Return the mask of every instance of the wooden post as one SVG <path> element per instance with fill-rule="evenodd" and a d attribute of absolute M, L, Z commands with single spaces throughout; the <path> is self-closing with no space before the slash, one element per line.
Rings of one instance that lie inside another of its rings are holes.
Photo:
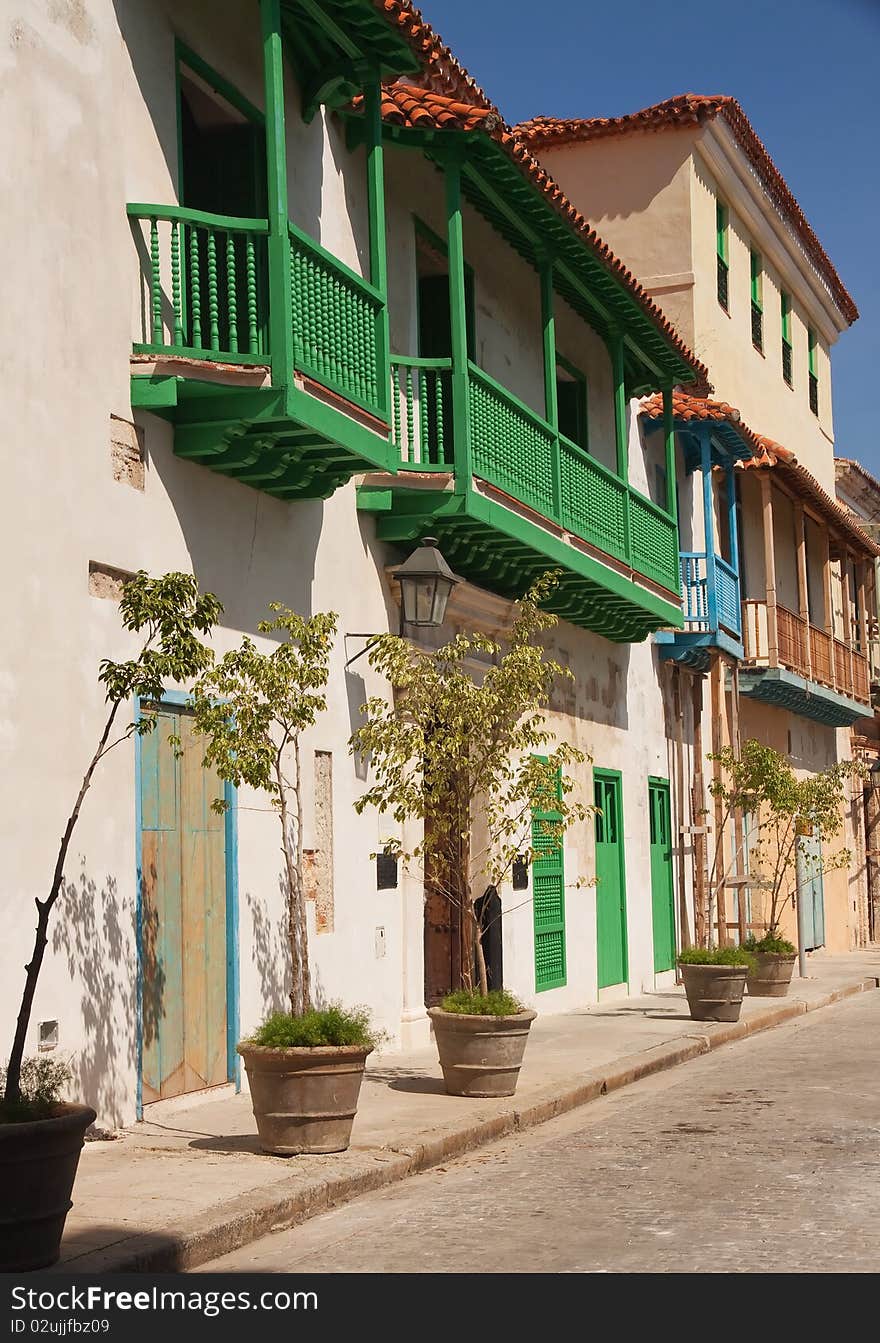
<path fill-rule="evenodd" d="M 770 478 L 766 471 L 761 471 L 759 474 L 762 502 L 767 622 L 768 650 L 768 666 L 779 667 L 779 650 L 776 602 L 776 576 L 773 520 L 772 489 Z"/>
<path fill-rule="evenodd" d="M 685 814 L 685 787 L 683 701 L 681 682 L 683 673 L 679 665 L 669 660 L 672 695 L 672 710 L 675 723 L 676 757 L 676 781 L 677 841 L 680 942 L 682 948 L 689 947 L 692 943 L 690 932 L 686 894 L 686 869 L 684 849 Z"/>
<path fill-rule="evenodd" d="M 803 627 L 805 674 L 808 680 L 812 680 L 812 659 L 811 630 L 809 620 L 809 606 L 807 578 L 806 542 L 804 508 L 802 501 L 794 501 L 795 540 L 797 551 L 797 576 L 799 607 L 799 614 Z"/>
<path fill-rule="evenodd" d="M 451 336 L 455 490 L 458 495 L 470 492 L 472 475 L 469 429 L 469 378 L 467 336 L 467 322 L 461 186 L 461 163 L 458 156 L 450 154 L 445 163 L 445 181 Z"/>
<path fill-rule="evenodd" d="M 736 478 L 733 465 L 731 462 L 726 468 L 726 477 L 728 512 L 728 529 L 730 541 L 730 562 L 739 579 L 740 570 L 739 541 L 737 522 L 736 499 Z"/>
<path fill-rule="evenodd" d="M 552 461 L 552 485 L 555 519 L 561 522 L 562 514 L 560 447 L 558 439 L 558 400 L 557 383 L 553 261 L 551 257 L 543 257 L 540 262 L 539 274 L 540 278 L 545 408 L 545 418 L 553 430 L 556 439 Z"/>
<path fill-rule="evenodd" d="M 715 560 L 714 513 L 712 477 L 711 428 L 708 424 L 702 423 L 698 430 L 700 444 L 703 497 L 704 540 L 706 572 L 707 612 L 710 631 L 717 631 L 718 625 L 717 594 Z"/>
<path fill-rule="evenodd" d="M 866 564 L 864 560 L 858 560 L 855 565 L 857 604 L 856 620 L 858 631 L 858 650 L 866 659 L 868 655 L 867 624 L 866 581 Z"/>
<path fill-rule="evenodd" d="M 666 510 L 673 521 L 677 523 L 677 503 L 675 433 L 673 411 L 673 394 L 671 385 L 663 388 L 663 426 L 665 453 L 666 487 Z"/>
<path fill-rule="evenodd" d="M 269 280 L 269 322 L 270 356 L 273 386 L 286 387 L 292 384 L 295 357 L 291 303 L 291 262 L 288 223 L 289 218 L 284 93 L 284 79 L 280 0 L 260 0 L 266 119 L 265 124 L 269 236 L 267 241 Z"/>
<path fill-rule="evenodd" d="M 729 940 L 726 923 L 726 896 L 724 884 L 725 866 L 725 836 L 722 832 L 723 814 L 723 803 L 720 797 L 713 798 L 715 832 L 711 849 L 717 860 L 714 876 L 714 896 L 719 946 L 725 946 Z M 724 745 L 722 696 L 723 688 L 724 665 L 720 653 L 713 651 L 709 670 L 711 705 L 711 720 L 712 754 L 718 754 Z M 712 780 L 720 779 L 721 772 L 719 761 L 712 761 Z"/>
<path fill-rule="evenodd" d="M 731 680 L 731 723 L 730 728 L 731 744 L 736 758 L 740 759 L 741 749 L 741 742 L 739 712 L 739 663 L 735 660 L 730 661 Z M 742 809 L 738 807 L 733 811 L 734 831 L 734 841 L 736 857 L 735 869 L 737 874 L 744 874 L 746 867 L 746 856 L 744 852 L 744 821 Z M 745 899 L 745 888 L 741 886 L 737 888 L 737 914 L 739 941 L 743 943 L 747 935 Z"/>
<path fill-rule="evenodd" d="M 703 775 L 702 712 L 702 678 L 698 674 L 692 676 L 692 693 L 694 769 L 691 796 L 691 813 L 694 843 L 694 914 L 696 941 L 699 946 L 707 945 L 712 930 L 708 927 L 707 912 L 706 814 Z"/>
<path fill-rule="evenodd" d="M 873 943 L 880 939 L 880 790 L 875 790 L 869 778 L 864 794 L 866 866 L 867 871 L 869 938 Z"/>
<path fill-rule="evenodd" d="M 379 328 L 377 377 L 382 407 L 387 407 L 390 393 L 389 380 L 389 357 L 390 345 L 387 282 L 387 253 L 385 219 L 384 155 L 383 151 L 380 75 L 376 71 L 364 86 L 364 110 L 366 126 L 367 180 L 370 257 L 370 281 L 383 298 Z"/>
<path fill-rule="evenodd" d="M 623 333 L 616 329 L 611 333 L 610 346 L 612 365 L 617 476 L 625 483 L 628 483 L 628 450 L 626 416 L 625 374 L 623 352 Z"/>
<path fill-rule="evenodd" d="M 823 590 L 825 610 L 825 629 L 831 639 L 831 678 L 834 688 L 838 690 L 837 661 L 834 646 L 834 621 L 833 598 L 831 575 L 830 542 L 827 529 L 823 529 L 822 533 L 824 541 L 823 570 Z"/>
<path fill-rule="evenodd" d="M 850 552 L 844 549 L 841 560 L 842 594 L 843 620 L 844 624 L 844 641 L 846 648 L 846 665 L 848 669 L 848 681 L 847 692 L 851 697 L 854 692 L 853 635 L 853 624 L 850 594 L 850 569 L 851 559 Z"/>

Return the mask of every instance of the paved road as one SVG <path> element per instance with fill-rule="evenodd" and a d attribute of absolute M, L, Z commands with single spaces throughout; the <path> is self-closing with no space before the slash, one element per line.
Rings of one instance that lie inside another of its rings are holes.
<path fill-rule="evenodd" d="M 553 1122 L 328 1213 L 290 1231 L 277 1233 L 204 1267 L 204 1271 L 317 1272 L 558 1271 L 876 1271 L 880 1261 L 880 991 L 864 995 L 637 1084 Z"/>

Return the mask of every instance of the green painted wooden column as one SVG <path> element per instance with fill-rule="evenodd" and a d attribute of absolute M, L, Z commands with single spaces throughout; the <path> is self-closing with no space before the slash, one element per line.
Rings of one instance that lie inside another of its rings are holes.
<path fill-rule="evenodd" d="M 461 159 L 451 153 L 445 161 L 445 188 L 450 304 L 453 418 L 455 477 L 455 493 L 464 494 L 470 490 L 472 475 L 470 434 L 468 351 L 467 342 L 467 321 L 461 187 Z"/>
<path fill-rule="evenodd" d="M 675 453 L 675 434 L 673 416 L 672 386 L 663 388 L 663 424 L 665 451 L 666 489 L 666 509 L 672 520 L 677 524 L 676 458 Z"/>
<path fill-rule="evenodd" d="M 610 346 L 612 366 L 617 475 L 624 483 L 628 483 L 628 451 L 626 417 L 626 399 L 623 351 L 623 334 L 617 330 L 611 333 Z"/>
<path fill-rule="evenodd" d="M 556 374 L 556 347 L 554 301 L 554 271 L 552 257 L 546 257 L 541 260 L 539 269 L 541 297 L 545 406 L 545 417 L 556 436 L 552 464 L 552 483 L 555 519 L 560 520 L 562 515 L 561 464 L 558 431 L 558 396 Z"/>
<path fill-rule="evenodd" d="M 288 207 L 283 55 L 280 7 L 280 0 L 260 0 L 263 51 L 266 124 L 268 213 L 269 230 L 268 257 L 270 296 L 270 354 L 273 386 L 282 387 L 292 385 L 295 356 L 291 296 L 291 259 L 288 226 Z"/>
<path fill-rule="evenodd" d="M 390 345 L 388 301 L 386 223 L 380 76 L 374 72 L 366 83 L 364 90 L 364 104 L 366 128 L 367 178 L 370 255 L 370 281 L 382 296 L 383 306 L 378 319 L 377 344 L 377 380 L 380 391 L 381 406 L 387 412 L 390 394 L 389 379 L 389 357 Z"/>

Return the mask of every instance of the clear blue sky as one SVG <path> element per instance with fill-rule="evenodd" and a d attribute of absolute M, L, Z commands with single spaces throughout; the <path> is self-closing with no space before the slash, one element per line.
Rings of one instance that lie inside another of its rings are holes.
<path fill-rule="evenodd" d="M 626 0 L 419 0 L 425 16 L 512 123 L 537 114 L 600 116 L 624 114 L 681 92 L 724 93 L 736 96 L 780 169 L 859 308 L 861 319 L 841 337 L 832 354 L 836 452 L 857 458 L 880 476 L 880 444 L 875 410 L 880 361 L 880 0 L 742 0 L 722 5 L 705 0 Z"/>

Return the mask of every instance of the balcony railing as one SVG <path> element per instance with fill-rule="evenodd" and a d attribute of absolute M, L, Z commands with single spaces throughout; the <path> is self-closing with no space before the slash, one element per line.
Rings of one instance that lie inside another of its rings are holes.
<path fill-rule="evenodd" d="M 860 653 L 777 603 L 776 612 L 779 663 L 801 676 L 866 704 L 870 702 L 870 672 L 868 660 Z M 769 646 L 766 602 L 748 600 L 743 602 L 745 660 L 760 665 L 769 665 Z"/>
<path fill-rule="evenodd" d="M 678 584 L 677 528 L 671 518 L 659 507 L 626 484 L 583 449 L 560 434 L 499 383 L 469 361 L 468 370 L 468 405 L 472 475 L 485 481 L 545 518 L 673 592 Z M 419 471 L 453 470 L 455 466 L 452 360 L 429 360 L 394 356 L 391 362 L 391 429 L 401 469 Z"/>
<path fill-rule="evenodd" d="M 133 204 L 127 207 L 141 264 L 140 339 L 134 343 L 135 351 L 242 364 L 268 363 L 270 305 L 282 303 L 293 331 L 294 368 L 357 405 L 384 418 L 388 410 L 383 298 L 379 291 L 291 224 L 289 230 L 291 261 L 290 294 L 271 293 L 268 274 L 268 221 L 209 214 L 182 207 Z"/>
<path fill-rule="evenodd" d="M 686 630 L 692 632 L 713 632 L 720 626 L 738 639 L 741 633 L 740 594 L 739 578 L 735 569 L 718 555 L 707 557 L 705 553 L 681 552 L 680 561 L 682 597 Z M 714 576 L 715 616 L 713 621 L 710 598 L 710 575 Z"/>

